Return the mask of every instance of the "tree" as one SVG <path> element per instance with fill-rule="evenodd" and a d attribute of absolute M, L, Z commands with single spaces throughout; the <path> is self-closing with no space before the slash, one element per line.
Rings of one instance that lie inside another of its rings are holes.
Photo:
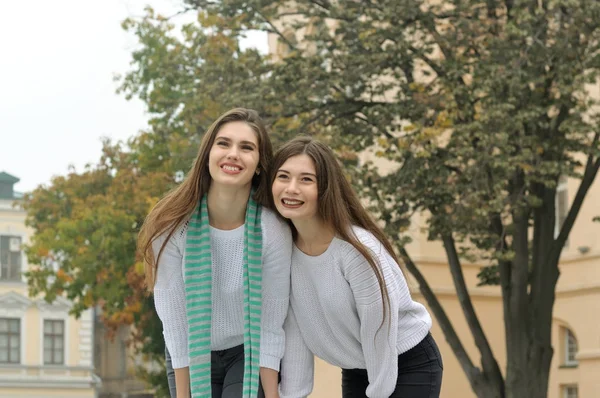
<path fill-rule="evenodd" d="M 142 98 L 152 116 L 149 129 L 116 149 L 109 144 L 101 161 L 81 174 L 73 173 L 36 192 L 27 199 L 34 235 L 29 254 L 40 266 L 29 282 L 51 299 L 54 285 L 43 282 L 48 275 L 64 281 L 55 287 L 82 304 L 90 289 L 113 304 L 105 304 L 107 318 L 127 308 L 126 296 L 139 290 L 134 283 L 114 282 L 114 297 L 96 282 L 97 272 L 86 272 L 89 263 L 78 260 L 78 245 L 61 240 L 95 233 L 90 224 L 102 229 L 98 236 L 129 241 L 122 256 L 100 239 L 90 239 L 87 260 L 98 267 L 114 262 L 119 275 L 135 275 L 133 222 L 138 222 L 162 193 L 177 182 L 176 175 L 189 167 L 202 132 L 224 110 L 237 105 L 257 108 L 281 139 L 298 132 L 310 132 L 329 142 L 348 166 L 357 165 L 357 154 L 368 150 L 397 164 L 397 171 L 384 175 L 371 165 L 354 171 L 354 183 L 383 221 L 419 285 L 478 397 L 545 397 L 552 354 L 550 328 L 560 253 L 600 164 L 600 119 L 584 86 L 597 80 L 600 59 L 598 55 L 600 6 L 592 0 L 489 0 L 485 2 L 450 0 L 437 5 L 405 0 L 347 1 L 298 0 L 292 4 L 273 0 L 231 0 L 227 2 L 188 0 L 188 12 L 198 13 L 197 21 L 184 26 L 178 39 L 171 21 L 149 10 L 141 20 L 128 20 L 123 25 L 137 36 L 141 46 L 133 52 L 132 70 L 119 80 L 122 94 Z M 403 245 L 406 241 L 401 232 L 414 211 L 429 213 L 428 236 L 444 244 L 459 298 L 482 360 L 477 364 L 468 356 L 444 311 Z M 503 294 L 508 363 L 504 378 L 475 314 L 462 276 L 461 263 L 467 255 L 488 263 L 481 273 L 482 283 L 498 283 Z M 276 35 L 286 51 L 270 63 L 254 50 L 241 50 L 237 40 L 247 29 L 261 29 Z M 561 175 L 581 179 L 581 184 L 559 234 L 554 237 L 556 184 Z M 92 217 L 102 217 L 116 227 L 107 228 Z M 85 216 L 94 205 L 103 212 Z M 65 275 L 49 269 L 55 262 Z M 64 190 L 69 200 L 56 202 Z M 147 304 L 149 319 L 157 320 Z M 163 353 L 154 345 L 157 359 Z M 112 209 L 113 199 L 122 201 Z"/>
<path fill-rule="evenodd" d="M 237 33 L 224 27 L 222 18 L 199 12 L 197 21 L 178 28 L 171 21 L 148 8 L 142 18 L 123 21 L 123 28 L 136 36 L 140 44 L 132 54 L 131 70 L 116 79 L 119 84 L 118 92 L 129 98 L 138 97 L 145 103 L 151 116 L 148 129 L 132 136 L 126 143 L 105 141 L 100 159 L 79 172 L 73 169 L 65 176 L 55 177 L 49 186 L 40 186 L 24 198 L 28 224 L 34 232 L 26 251 L 32 268 L 27 275 L 31 295 L 43 295 L 49 303 L 61 294 L 73 301 L 72 314 L 78 316 L 86 309 L 99 306 L 110 335 L 123 325 L 134 325 L 132 342 L 138 353 L 145 355 L 147 361 L 164 366 L 164 342 L 151 296 L 147 295 L 143 275 L 143 265 L 136 255 L 137 233 L 151 207 L 170 189 L 180 182 L 195 157 L 203 133 L 220 114 L 235 106 L 253 107 L 266 114 L 261 99 L 264 79 L 268 71 L 266 62 L 257 50 L 240 50 Z M 168 396 L 164 367 L 154 372 L 139 368 L 143 377 L 156 388 L 157 396 Z"/>
<path fill-rule="evenodd" d="M 121 325 L 135 325 L 133 342 L 139 353 L 147 356 L 149 360 L 164 361 L 164 355 L 155 355 L 165 350 L 160 327 L 154 314 L 154 306 L 151 298 L 144 294 L 143 264 L 136 262 L 135 252 L 137 231 L 151 205 L 172 182 L 172 177 L 163 172 L 140 173 L 136 166 L 135 156 L 125 151 L 121 144 L 114 145 L 105 140 L 102 156 L 97 164 L 88 166 L 80 174 L 73 170 L 66 176 L 54 177 L 50 186 L 41 186 L 25 196 L 24 207 L 27 212 L 27 225 L 33 229 L 34 233 L 26 250 L 31 268 L 26 274 L 31 295 L 43 295 L 48 302 L 52 302 L 57 296 L 65 296 L 74 303 L 70 312 L 78 318 L 84 310 L 98 306 L 110 339 Z"/>
<path fill-rule="evenodd" d="M 287 95 L 267 97 L 289 118 L 295 114 L 301 128 L 319 133 L 350 162 L 357 157 L 351 154 L 368 150 L 397 164 L 397 171 L 381 176 L 373 166 L 364 171 L 361 190 L 376 204 L 373 209 L 385 220 L 390 236 L 398 236 L 398 248 L 433 311 L 478 397 L 546 397 L 552 355 L 551 328 L 560 254 L 587 193 L 600 167 L 598 103 L 586 92 L 586 85 L 596 83 L 600 69 L 600 3 L 590 0 L 448 0 L 441 2 L 398 0 L 351 1 L 301 0 L 290 2 L 271 0 L 233 0 L 229 1 L 187 0 L 188 5 L 235 21 L 244 29 L 261 29 L 276 36 L 284 49 L 273 65 L 269 83 L 273 92 Z M 429 213 L 427 226 L 430 239 L 442 241 L 460 302 L 482 360 L 477 364 L 469 357 L 438 301 L 402 244 L 400 233 L 411 212 Z M 463 278 L 460 261 L 473 256 L 488 264 L 480 274 L 483 283 L 498 283 L 503 296 L 507 366 L 504 377 L 476 315 Z M 556 186 L 561 175 L 580 179 L 579 188 L 558 235 L 554 236 Z"/>

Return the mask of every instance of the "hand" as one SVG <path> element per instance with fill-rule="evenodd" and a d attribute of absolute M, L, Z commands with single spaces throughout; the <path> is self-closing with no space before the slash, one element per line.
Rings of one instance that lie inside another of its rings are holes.
<path fill-rule="evenodd" d="M 263 367 L 260 367 L 260 376 L 264 394 L 265 398 L 279 398 L 278 372 L 275 370 Z"/>

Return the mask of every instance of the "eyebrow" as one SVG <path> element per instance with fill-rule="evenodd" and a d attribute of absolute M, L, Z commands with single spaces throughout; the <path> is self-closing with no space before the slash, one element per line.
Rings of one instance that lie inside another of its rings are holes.
<path fill-rule="evenodd" d="M 300 175 L 304 175 L 311 176 L 316 178 L 316 175 L 312 173 L 302 172 L 304 173 L 300 173 Z M 278 172 L 283 172 L 288 174 L 292 174 L 288 171 L 283 169 L 279 169 Z"/>
<path fill-rule="evenodd" d="M 233 142 L 232 141 L 230 138 L 222 136 L 220 136 L 215 138 L 215 142 L 217 140 L 221 140 L 229 142 Z M 253 142 L 245 140 L 241 141 L 240 140 L 240 144 L 245 144 L 253 146 L 255 148 L 258 146 Z"/>

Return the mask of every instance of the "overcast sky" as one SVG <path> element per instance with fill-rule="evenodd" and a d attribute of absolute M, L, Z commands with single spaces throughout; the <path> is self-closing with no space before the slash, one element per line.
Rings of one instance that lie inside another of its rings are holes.
<path fill-rule="evenodd" d="M 173 15 L 177 10 L 182 0 L 105 0 L 101 1 L 75 0 L 0 1 L 0 169 L 21 179 L 14 189 L 22 193 L 31 190 L 40 184 L 49 184 L 51 176 L 67 174 L 70 163 L 80 172 L 86 163 L 95 163 L 100 157 L 102 136 L 116 140 L 124 140 L 146 126 L 147 117 L 143 104 L 137 100 L 126 101 L 123 96 L 115 93 L 116 84 L 113 80 L 114 73 L 124 73 L 128 70 L 131 52 L 137 44 L 134 36 L 121 29 L 120 22 L 127 17 L 142 15 L 144 6 L 148 4 L 163 15 Z M 263 51 L 267 49 L 267 36 L 256 34 L 248 38 L 245 44 L 257 47 Z"/>

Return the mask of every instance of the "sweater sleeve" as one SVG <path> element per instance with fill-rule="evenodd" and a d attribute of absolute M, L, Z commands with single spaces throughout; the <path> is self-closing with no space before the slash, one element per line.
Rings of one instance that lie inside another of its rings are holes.
<path fill-rule="evenodd" d="M 291 233 L 287 224 L 270 211 L 265 209 L 263 218 L 264 222 L 263 264 L 262 298 L 260 356 L 260 366 L 272 369 L 279 370 L 285 347 L 285 336 L 283 325 L 288 311 L 290 287 L 290 270 L 292 246 Z"/>
<path fill-rule="evenodd" d="M 157 313 L 162 323 L 165 342 L 171 356 L 173 369 L 182 368 L 189 366 L 188 347 L 188 325 L 185 300 L 185 289 L 182 271 L 183 252 L 182 239 L 185 231 L 181 228 L 177 228 L 167 243 L 159 259 L 154 292 L 154 302 Z M 153 255 L 157 256 L 162 245 L 166 238 L 166 233 L 153 241 Z"/>
<path fill-rule="evenodd" d="M 394 391 L 397 379 L 398 369 L 398 355 L 396 347 L 398 328 L 398 284 L 394 280 L 392 267 L 399 267 L 387 253 L 381 243 L 371 235 L 365 236 L 361 233 L 358 238 L 374 254 L 374 258 L 384 276 L 390 300 L 390 305 L 386 312 L 386 322 L 382 324 L 383 316 L 383 303 L 380 287 L 375 273 L 365 258 L 354 249 L 347 259 L 346 277 L 349 283 L 355 299 L 360 323 L 360 337 L 367 370 L 369 384 L 366 390 L 367 398 L 388 398 Z M 409 294 L 407 286 L 405 294 Z"/>
<path fill-rule="evenodd" d="M 286 339 L 285 350 L 285 354 L 282 361 L 281 381 L 279 386 L 280 398 L 305 398 L 312 392 L 314 380 L 314 357 L 312 353 L 306 345 L 301 335 L 295 316 L 291 307 L 285 323 L 285 333 Z"/>

